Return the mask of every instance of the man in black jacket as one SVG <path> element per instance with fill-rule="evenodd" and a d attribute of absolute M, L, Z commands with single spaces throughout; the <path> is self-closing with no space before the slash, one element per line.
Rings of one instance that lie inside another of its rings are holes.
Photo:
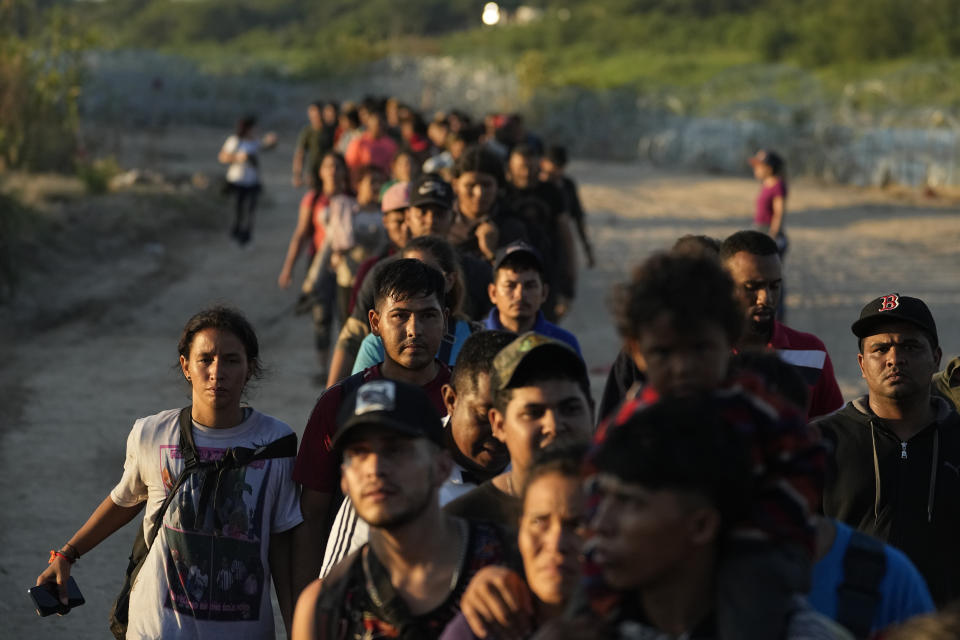
<path fill-rule="evenodd" d="M 943 399 L 931 395 L 931 376 L 938 369 L 941 356 L 935 322 L 927 306 L 920 300 L 892 293 L 869 302 L 851 328 L 859 340 L 858 362 L 869 389 L 868 395 L 847 404 L 842 410 L 814 422 L 834 448 L 828 466 L 823 505 L 825 514 L 881 539 L 905 552 L 924 576 L 936 603 L 941 606 L 960 594 L 960 508 L 960 417 Z"/>

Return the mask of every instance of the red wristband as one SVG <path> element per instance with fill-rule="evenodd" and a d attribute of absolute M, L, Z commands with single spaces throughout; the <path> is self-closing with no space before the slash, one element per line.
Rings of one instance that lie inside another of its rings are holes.
<path fill-rule="evenodd" d="M 55 561 L 56 557 L 61 557 L 68 561 L 68 563 L 72 565 L 76 561 L 59 551 L 54 550 L 50 550 L 50 556 L 47 564 L 51 564 Z"/>

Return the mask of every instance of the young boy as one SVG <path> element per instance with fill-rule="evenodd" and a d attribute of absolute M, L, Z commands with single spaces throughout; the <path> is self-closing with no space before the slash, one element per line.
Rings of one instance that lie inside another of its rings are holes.
<path fill-rule="evenodd" d="M 580 355 L 580 348 L 576 337 L 568 331 L 548 321 L 541 309 L 549 294 L 549 285 L 546 280 L 542 257 L 536 249 L 522 241 L 516 241 L 498 250 L 493 265 L 493 282 L 488 285 L 489 298 L 494 305 L 484 323 L 488 329 L 507 330 L 518 334 L 530 331 L 564 342 Z"/>
<path fill-rule="evenodd" d="M 586 368 L 581 358 L 567 345 L 532 332 L 517 337 L 494 358 L 491 382 L 493 393 L 493 407 L 489 413 L 493 437 L 505 444 L 510 454 L 511 465 L 509 469 L 447 505 L 446 511 L 470 519 L 493 522 L 510 531 L 515 530 L 521 510 L 520 496 L 534 452 L 558 440 L 587 441 L 591 433 L 593 408 Z"/>

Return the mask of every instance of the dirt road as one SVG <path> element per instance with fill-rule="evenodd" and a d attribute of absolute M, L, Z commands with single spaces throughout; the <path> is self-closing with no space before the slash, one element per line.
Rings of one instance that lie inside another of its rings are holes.
<path fill-rule="evenodd" d="M 45 565 L 47 550 L 65 542 L 120 477 L 126 436 L 135 418 L 189 402 L 187 389 L 174 370 L 177 336 L 189 314 L 214 301 L 224 301 L 244 309 L 258 329 L 268 374 L 250 394 L 251 404 L 301 430 L 318 391 L 310 382 L 314 368 L 309 321 L 291 314 L 295 293 L 276 288 L 276 278 L 293 224 L 298 193 L 287 184 L 289 145 L 263 158 L 268 193 L 251 248 L 239 249 L 228 240 L 225 221 L 174 235 L 161 229 L 134 253 L 72 273 L 58 274 L 26 297 L 71 300 L 52 317 L 39 317 L 32 327 L 0 323 L 0 574 L 0 636 L 15 638 L 107 638 L 106 617 L 124 566 L 135 527 L 129 525 L 82 560 L 74 572 L 88 602 L 65 618 L 36 619 L 25 592 Z M 960 353 L 960 251 L 960 220 L 956 206 L 904 196 L 796 182 L 790 198 L 789 231 L 792 244 L 786 270 L 790 326 L 816 333 L 827 343 L 846 397 L 861 391 L 849 325 L 865 300 L 894 290 L 926 299 L 938 320 L 945 354 Z M 599 389 L 618 347 L 605 305 L 610 284 L 622 278 L 629 266 L 685 233 L 705 233 L 720 237 L 747 224 L 757 187 L 752 180 L 694 175 L 670 175 L 635 166 L 575 162 L 571 171 L 580 182 L 598 255 L 597 268 L 583 272 L 576 304 L 564 325 L 578 335 Z M 182 131 L 161 137 L 129 136 L 119 157 L 125 166 L 156 166 L 172 171 L 213 170 L 220 132 Z M 8 310 L 0 322 L 18 314 Z"/>

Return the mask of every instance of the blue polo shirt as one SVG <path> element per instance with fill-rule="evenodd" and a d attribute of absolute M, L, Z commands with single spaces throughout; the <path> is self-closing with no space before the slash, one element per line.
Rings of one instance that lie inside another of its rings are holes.
<path fill-rule="evenodd" d="M 542 312 L 538 310 L 535 325 L 530 329 L 535 333 L 563 342 L 575 350 L 578 355 L 582 356 L 579 344 L 577 338 L 570 332 L 546 320 Z M 498 310 L 495 306 L 484 321 L 485 329 L 492 330 L 509 331 L 501 323 Z"/>

